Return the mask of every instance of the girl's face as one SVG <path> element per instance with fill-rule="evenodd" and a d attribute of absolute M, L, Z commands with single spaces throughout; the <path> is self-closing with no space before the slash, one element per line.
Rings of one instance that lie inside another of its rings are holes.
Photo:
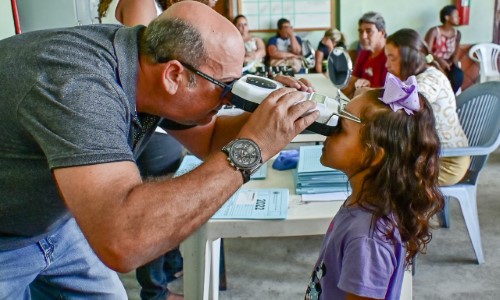
<path fill-rule="evenodd" d="M 236 20 L 235 25 L 242 36 L 245 36 L 248 32 L 248 24 L 246 18 L 241 17 Z"/>
<path fill-rule="evenodd" d="M 456 26 L 460 25 L 459 24 L 459 19 L 460 21 L 458 10 L 453 10 L 450 14 L 450 15 L 445 18 L 453 25 Z"/>
<path fill-rule="evenodd" d="M 365 149 L 361 142 L 360 133 L 363 125 L 359 123 L 343 118 L 339 118 L 339 129 L 325 140 L 320 161 L 324 166 L 334 168 L 342 171 L 349 177 L 359 172 L 364 156 L 363 157 Z M 352 100 L 346 105 L 345 110 L 350 113 L 359 117 L 362 109 L 369 103 L 362 94 Z"/>
<path fill-rule="evenodd" d="M 387 58 L 386 65 L 387 71 L 391 73 L 397 77 L 401 79 L 401 57 L 399 47 L 398 47 L 391 43 L 387 43 L 385 46 L 385 54 Z"/>

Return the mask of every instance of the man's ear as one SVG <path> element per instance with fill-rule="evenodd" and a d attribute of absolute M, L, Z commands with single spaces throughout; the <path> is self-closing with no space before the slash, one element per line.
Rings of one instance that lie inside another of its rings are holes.
<path fill-rule="evenodd" d="M 169 94 L 174 95 L 177 91 L 182 81 L 182 72 L 184 68 L 180 62 L 176 60 L 171 60 L 164 64 L 164 68 L 162 74 L 162 81 L 164 88 Z"/>

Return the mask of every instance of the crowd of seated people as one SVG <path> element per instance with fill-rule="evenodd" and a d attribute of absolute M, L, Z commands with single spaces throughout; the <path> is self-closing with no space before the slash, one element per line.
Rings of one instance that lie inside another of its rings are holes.
<path fill-rule="evenodd" d="M 464 73 L 459 69 L 457 54 L 460 41 L 460 32 L 454 27 L 458 25 L 457 7 L 448 4 L 440 12 L 441 26 L 431 27 L 423 40 L 415 30 L 409 29 L 398 30 L 388 38 L 385 21 L 380 13 L 371 11 L 362 15 L 358 22 L 359 44 L 359 51 L 354 62 L 353 75 L 348 85 L 342 90 L 350 99 L 368 89 L 383 87 L 388 71 L 403 80 L 412 75 L 416 75 L 422 92 L 430 103 L 434 111 L 439 136 L 444 147 L 458 147 L 467 145 L 467 140 L 456 115 L 455 93 L 462 83 Z M 267 47 L 271 65 L 295 65 L 294 71 L 298 71 L 303 64 L 300 49 L 303 40 L 295 34 L 290 22 L 286 19 L 279 19 L 277 34 L 269 40 Z M 332 28 L 325 31 L 316 51 L 314 72 L 321 73 L 325 72 L 325 61 L 332 50 L 336 47 L 346 48 L 346 41 L 344 36 L 338 29 Z M 461 180 L 470 162 L 469 157 L 441 158 L 439 185 L 451 185 Z M 247 28 L 246 35 L 241 29 L 245 42 L 251 39 Z M 448 119 L 445 115 L 445 110 L 453 112 Z M 246 19 L 240 16 L 240 22 L 246 23 Z"/>
<path fill-rule="evenodd" d="M 239 15 L 232 21 L 241 33 L 245 43 L 246 52 L 245 57 L 245 65 L 254 62 L 271 66 L 285 66 L 293 69 L 294 73 L 309 71 L 320 73 L 326 73 L 326 63 L 329 53 L 336 47 L 347 49 L 345 35 L 334 27 L 326 30 L 315 52 L 315 66 L 309 70 L 305 67 L 302 50 L 304 42 L 301 37 L 295 34 L 291 22 L 285 18 L 281 18 L 277 23 L 277 33 L 268 40 L 267 47 L 262 39 L 249 34 L 247 17 Z M 350 98 L 369 88 L 379 88 L 383 86 L 387 72 L 387 58 L 384 52 L 387 37 L 386 22 L 380 13 L 371 11 L 362 15 L 358 22 L 359 46 L 353 63 L 354 67 L 351 82 L 341 91 Z M 459 66 L 458 56 L 461 34 L 455 27 L 459 24 L 457 7 L 453 5 L 446 5 L 439 14 L 442 25 L 430 28 L 425 37 L 425 41 L 432 53 L 434 59 L 441 69 L 447 76 L 450 82 L 454 93 L 461 87 L 464 75 Z"/>

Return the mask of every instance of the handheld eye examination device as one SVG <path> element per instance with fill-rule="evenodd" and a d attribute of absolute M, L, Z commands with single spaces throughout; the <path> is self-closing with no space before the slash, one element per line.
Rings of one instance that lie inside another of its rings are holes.
<path fill-rule="evenodd" d="M 253 112 L 264 99 L 272 92 L 280 88 L 284 87 L 284 85 L 276 81 L 263 77 L 251 75 L 245 75 L 234 83 L 231 91 L 232 95 L 232 104 L 241 109 L 248 112 Z M 348 100 L 341 98 L 339 90 L 334 98 L 333 98 L 313 92 L 312 93 L 304 92 L 305 100 L 313 100 L 316 104 L 316 108 L 310 111 L 318 110 L 320 114 L 319 118 L 306 129 L 316 133 L 327 136 L 333 132 L 338 123 L 339 116 L 343 115 L 343 109 Z M 328 63 L 329 77 L 333 84 L 339 89 L 345 86 L 350 78 L 350 73 L 352 70 L 352 64 L 348 55 L 343 48 L 335 48 L 329 55 Z"/>

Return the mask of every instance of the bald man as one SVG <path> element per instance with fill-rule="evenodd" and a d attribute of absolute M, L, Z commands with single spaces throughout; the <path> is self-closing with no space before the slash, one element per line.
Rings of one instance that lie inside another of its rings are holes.
<path fill-rule="evenodd" d="M 293 87 L 276 91 L 266 99 L 254 113 L 230 117 L 216 117 L 217 110 L 230 101 L 227 86 L 241 76 L 244 53 L 242 37 L 231 23 L 204 4 L 186 0 L 174 5 L 156 19 L 146 28 L 142 26 L 127 28 L 111 25 L 99 25 L 31 32 L 0 41 L 0 129 L 0 193 L 0 298 L 43 298 L 126 299 L 125 291 L 114 271 L 128 272 L 173 248 L 206 222 L 244 182 L 258 166 L 273 156 L 318 117 L 317 112 L 301 117 L 315 105 L 310 101 L 296 103 L 304 98 L 300 90 L 309 89 L 302 83 L 284 77 L 283 81 Z M 178 178 L 151 182 L 142 182 L 135 160 L 158 124 L 204 161 L 200 167 Z M 236 153 L 248 152 L 240 158 Z"/>

